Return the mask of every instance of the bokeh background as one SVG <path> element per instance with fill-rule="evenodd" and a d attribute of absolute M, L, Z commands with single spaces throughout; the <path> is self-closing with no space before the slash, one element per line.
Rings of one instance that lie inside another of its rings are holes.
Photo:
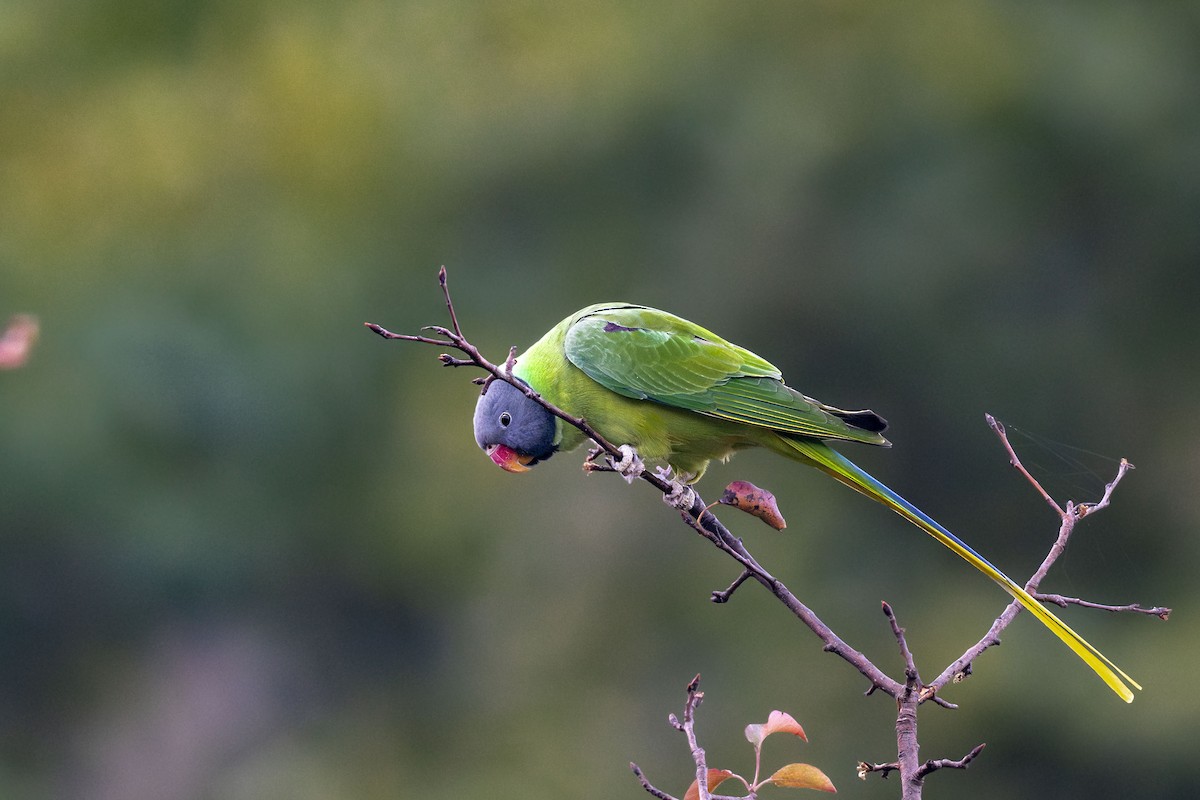
<path fill-rule="evenodd" d="M 857 460 L 1018 575 L 1029 573 L 1056 533 L 1056 519 L 1010 468 L 982 417 L 986 410 L 1043 438 L 1019 441 L 1060 498 L 1094 499 L 1123 456 L 1138 464 L 1106 512 L 1086 521 L 1045 588 L 1102 601 L 1173 605 L 1172 622 L 1067 609 L 1063 615 L 1147 688 L 1127 707 L 1042 629 L 1021 617 L 968 681 L 946 693 L 962 710 L 923 710 L 923 757 L 957 756 L 988 742 L 972 769 L 932 777 L 929 792 L 977 797 L 1192 797 L 1200 709 L 1196 608 L 1200 251 L 1200 10 L 1195 3 L 565 3 L 8 0 L 0 4 L 0 314 L 36 312 L 44 331 L 28 366 L 0 374 L 0 796 L 109 799 L 645 797 L 626 767 L 636 760 L 661 788 L 681 794 L 692 775 L 685 742 L 665 724 L 695 672 L 705 675 L 700 735 L 715 765 L 753 770 L 742 727 L 781 707 L 805 724 L 813 743 L 767 742 L 767 764 L 806 759 L 828 771 L 844 797 L 895 797 L 898 784 L 854 779 L 855 761 L 894 759 L 893 708 L 760 591 L 747 586 L 725 607 L 707 601 L 737 570 L 675 519 L 648 487 L 581 473 L 574 453 L 518 478 L 496 470 L 471 441 L 471 376 L 438 367 L 435 349 L 379 340 L 361 327 L 366 319 L 403 331 L 446 320 L 435 271 L 445 263 L 466 333 L 497 359 L 590 302 L 631 299 L 676 311 L 772 359 L 800 389 L 836 405 L 873 407 L 892 421 L 892 450 L 855 449 Z M 757 555 L 849 641 L 895 672 L 900 666 L 878 602 L 893 602 L 928 678 L 980 636 L 1005 597 L 917 531 L 816 473 L 749 452 L 705 478 L 707 495 L 740 477 L 774 489 L 791 524 L 784 535 L 726 514 Z"/>

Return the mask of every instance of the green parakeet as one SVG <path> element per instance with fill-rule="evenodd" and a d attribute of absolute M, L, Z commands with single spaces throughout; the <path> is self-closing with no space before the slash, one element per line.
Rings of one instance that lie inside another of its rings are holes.
<path fill-rule="evenodd" d="M 1080 657 L 1127 703 L 1139 685 L 1029 594 L 959 538 L 835 450 L 826 442 L 845 441 L 887 446 L 885 420 L 869 410 L 847 411 L 821 403 L 785 385 L 779 370 L 760 357 L 687 320 L 653 308 L 625 303 L 607 303 L 590 306 L 567 317 L 516 359 L 512 374 L 554 405 L 585 420 L 612 442 L 632 445 L 644 459 L 667 462 L 687 483 L 700 479 L 712 459 L 724 460 L 742 448 L 761 447 L 818 469 L 906 518 L 997 583 Z M 579 446 L 585 437 L 507 383 L 496 381 L 480 396 L 473 419 L 476 441 L 497 465 L 518 473 L 555 454 Z"/>

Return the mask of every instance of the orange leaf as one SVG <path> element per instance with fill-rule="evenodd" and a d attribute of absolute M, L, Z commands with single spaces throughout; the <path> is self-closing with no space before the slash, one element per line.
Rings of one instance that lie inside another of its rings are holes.
<path fill-rule="evenodd" d="M 808 742 L 807 737 L 802 727 L 792 716 L 784 712 L 773 710 L 769 716 L 767 723 L 761 724 L 751 724 L 746 726 L 745 733 L 747 739 L 756 749 L 760 748 L 763 740 L 768 736 L 774 733 L 787 733 L 795 735 Z"/>
<path fill-rule="evenodd" d="M 794 763 L 785 766 L 776 771 L 769 780 L 778 786 L 786 788 L 808 788 L 832 793 L 836 793 L 836 789 L 828 777 L 820 770 L 812 765 L 800 763 Z"/>
<path fill-rule="evenodd" d="M 733 775 L 732 771 L 721 769 L 709 769 L 707 775 L 707 785 L 710 793 L 718 786 Z M 684 796 L 684 800 L 699 800 L 700 796 L 698 783 L 694 780 Z"/>
<path fill-rule="evenodd" d="M 807 737 L 802 727 L 789 713 L 773 710 L 770 715 L 763 732 L 764 737 L 773 733 L 787 733 L 795 735 L 807 742 Z"/>
<path fill-rule="evenodd" d="M 734 481 L 728 485 L 718 503 L 732 506 L 761 519 L 767 524 L 777 530 L 784 530 L 786 523 L 779 510 L 773 493 L 745 481 Z"/>

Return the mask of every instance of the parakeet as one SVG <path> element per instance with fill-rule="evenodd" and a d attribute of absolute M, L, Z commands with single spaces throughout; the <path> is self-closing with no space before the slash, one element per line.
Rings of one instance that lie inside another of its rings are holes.
<path fill-rule="evenodd" d="M 688 484 L 700 479 L 712 459 L 724 460 L 740 449 L 759 446 L 824 472 L 916 525 L 998 584 L 1090 666 L 1122 699 L 1131 703 L 1137 683 L 970 546 L 827 444 L 841 441 L 890 446 L 882 434 L 888 423 L 870 410 L 849 411 L 826 405 L 785 385 L 779 370 L 767 361 L 693 323 L 663 311 L 631 303 L 604 303 L 586 307 L 563 320 L 515 360 L 511 374 L 558 408 L 585 419 L 611 442 L 631 445 L 645 459 L 665 462 Z M 493 381 L 479 398 L 473 419 L 476 442 L 500 468 L 521 473 L 557 452 L 572 450 L 586 437 L 506 382 Z"/>

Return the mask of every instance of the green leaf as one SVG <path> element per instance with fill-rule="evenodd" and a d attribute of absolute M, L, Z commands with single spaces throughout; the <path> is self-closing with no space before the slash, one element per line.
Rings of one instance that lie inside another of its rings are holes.
<path fill-rule="evenodd" d="M 785 766 L 776 771 L 768 780 L 778 786 L 786 788 L 804 788 L 827 792 L 836 793 L 836 789 L 828 777 L 820 770 L 812 765 L 800 763 L 794 763 Z"/>
<path fill-rule="evenodd" d="M 721 769 L 709 769 L 707 773 L 707 784 L 710 794 L 718 786 L 733 775 L 732 771 Z M 691 785 L 685 794 L 683 800 L 699 800 L 700 796 L 698 782 L 693 781 Z"/>

